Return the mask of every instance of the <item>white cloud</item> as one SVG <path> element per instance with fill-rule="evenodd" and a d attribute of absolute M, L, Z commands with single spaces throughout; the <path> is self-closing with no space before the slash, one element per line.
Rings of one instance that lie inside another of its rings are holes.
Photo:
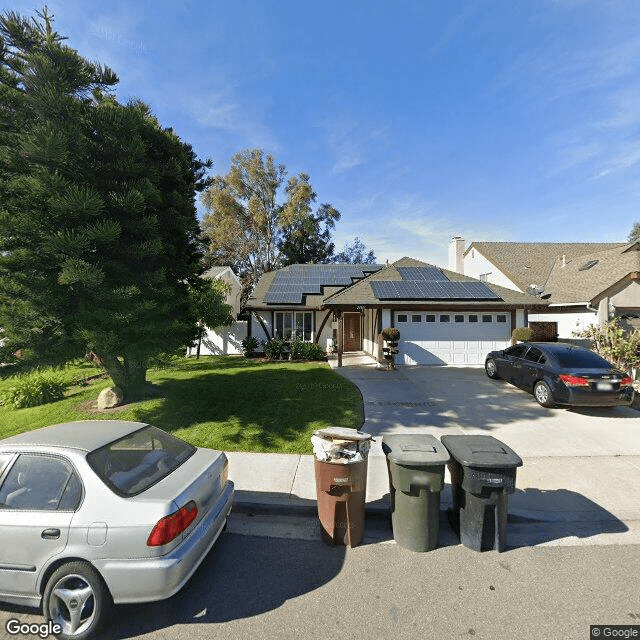
<path fill-rule="evenodd" d="M 334 113 L 322 122 L 321 127 L 325 132 L 327 146 L 334 159 L 331 169 L 332 174 L 339 174 L 347 172 L 356 167 L 368 163 L 379 147 L 387 143 L 387 127 L 376 124 L 372 125 L 361 118 L 355 118 L 348 115 Z"/>
<path fill-rule="evenodd" d="M 615 157 L 610 159 L 601 169 L 595 178 L 602 178 L 613 174 L 619 171 L 628 169 L 637 165 L 640 164 L 640 149 L 637 144 L 627 145 L 624 151 Z"/>

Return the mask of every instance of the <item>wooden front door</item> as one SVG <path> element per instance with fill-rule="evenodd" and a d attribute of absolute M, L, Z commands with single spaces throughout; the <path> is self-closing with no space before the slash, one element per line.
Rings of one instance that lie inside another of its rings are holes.
<path fill-rule="evenodd" d="M 357 313 L 343 313 L 343 320 L 344 330 L 343 339 L 343 351 L 358 351 L 362 350 L 361 335 L 361 314 Z"/>

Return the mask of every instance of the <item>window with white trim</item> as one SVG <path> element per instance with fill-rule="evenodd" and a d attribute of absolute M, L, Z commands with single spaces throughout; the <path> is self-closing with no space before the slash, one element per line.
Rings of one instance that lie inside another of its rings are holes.
<path fill-rule="evenodd" d="M 283 339 L 287 341 L 293 340 L 297 338 L 306 342 L 311 342 L 313 339 L 313 311 L 279 311 L 275 313 L 275 336 Z"/>

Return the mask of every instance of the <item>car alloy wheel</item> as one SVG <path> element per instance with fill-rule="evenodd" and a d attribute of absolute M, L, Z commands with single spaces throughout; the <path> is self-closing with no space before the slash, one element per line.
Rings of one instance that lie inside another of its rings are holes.
<path fill-rule="evenodd" d="M 497 367 L 495 361 L 492 359 L 488 359 L 485 364 L 485 369 L 487 376 L 493 379 L 497 379 L 498 377 Z"/>
<path fill-rule="evenodd" d="M 537 401 L 541 406 L 545 407 L 549 407 L 553 406 L 552 394 L 547 384 L 543 381 L 539 381 L 535 384 L 534 391 L 534 396 Z"/>
<path fill-rule="evenodd" d="M 111 597 L 99 574 L 89 563 L 77 561 L 64 564 L 54 572 L 48 581 L 43 603 L 45 617 L 61 627 L 62 631 L 58 636 L 61 640 L 83 640 L 93 637 L 104 621 L 111 604 Z"/>

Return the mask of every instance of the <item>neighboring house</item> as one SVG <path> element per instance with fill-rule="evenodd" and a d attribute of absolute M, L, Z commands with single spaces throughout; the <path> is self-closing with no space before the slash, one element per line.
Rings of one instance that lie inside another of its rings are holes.
<path fill-rule="evenodd" d="M 213 267 L 203 274 L 204 278 L 223 280 L 230 288 L 224 301 L 232 307 L 232 314 L 235 319 L 233 324 L 229 327 L 207 328 L 201 344 L 200 355 L 233 355 L 242 354 L 242 340 L 247 336 L 247 322 L 237 320 L 240 310 L 240 302 L 242 287 L 240 282 L 230 266 Z M 188 348 L 187 356 L 196 355 L 198 347 Z"/>
<path fill-rule="evenodd" d="M 449 266 L 460 273 L 526 293 L 548 302 L 548 308 L 542 312 L 529 314 L 528 321 L 541 338 L 575 339 L 574 333 L 594 324 L 601 324 L 616 316 L 640 316 L 640 246 L 636 243 L 526 243 L 504 242 L 474 242 L 465 250 L 463 238 L 454 237 L 449 246 Z"/>
<path fill-rule="evenodd" d="M 294 265 L 263 276 L 247 306 L 252 315 L 248 333 L 267 339 L 277 335 L 287 338 L 296 335 L 325 345 L 328 340 L 336 340 L 339 359 L 343 351 L 362 351 L 380 359 L 379 334 L 385 326 L 396 326 L 401 334 L 397 361 L 401 364 L 481 364 L 488 352 L 509 346 L 512 328 L 526 325 L 527 313 L 545 309 L 548 303 L 535 297 L 449 271 L 409 258 L 404 258 L 390 265 Z"/>

